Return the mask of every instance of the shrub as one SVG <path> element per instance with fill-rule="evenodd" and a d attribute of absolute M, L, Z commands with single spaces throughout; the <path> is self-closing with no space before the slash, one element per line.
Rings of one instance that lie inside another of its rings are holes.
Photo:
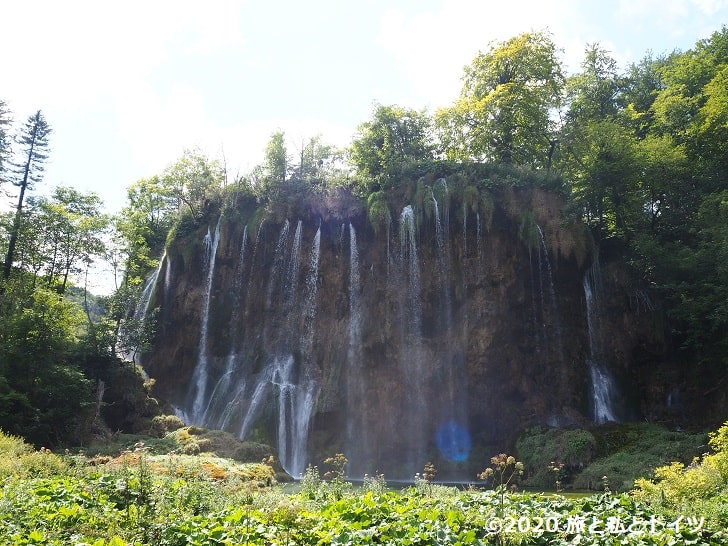
<path fill-rule="evenodd" d="M 519 458 L 524 462 L 526 478 L 523 484 L 533 487 L 553 488 L 557 477 L 551 469 L 554 464 L 562 464 L 560 481 L 567 482 L 578 472 L 592 461 L 596 443 L 594 436 L 588 431 L 581 429 L 552 429 L 544 430 L 537 427 L 528 430 L 516 441 L 516 448 Z"/>
<path fill-rule="evenodd" d="M 659 426 L 646 423 L 628 423 L 617 425 L 609 425 L 593 431 L 597 441 L 595 461 L 577 475 L 573 482 L 573 487 L 580 489 L 600 489 L 602 477 L 606 475 L 612 487 L 620 491 L 627 491 L 633 488 L 636 478 L 649 475 L 658 467 L 672 461 L 677 461 L 687 464 L 705 448 L 705 435 L 672 431 Z"/>
<path fill-rule="evenodd" d="M 369 221 L 376 235 L 387 230 L 391 220 L 391 216 L 386 194 L 382 190 L 371 194 L 367 201 L 368 215 Z"/>
<path fill-rule="evenodd" d="M 657 468 L 654 473 L 654 479 L 639 478 L 635 482 L 634 496 L 649 503 L 657 510 L 665 512 L 671 516 L 707 517 L 716 521 L 725 528 L 728 524 L 728 508 L 725 501 L 728 496 L 728 421 L 718 431 L 711 433 L 709 443 L 714 453 L 697 457 L 687 466 L 680 462 L 676 462 Z"/>
<path fill-rule="evenodd" d="M 154 417 L 150 426 L 149 435 L 154 437 L 161 438 L 170 432 L 177 430 L 184 427 L 184 423 L 180 418 L 175 415 L 160 415 Z"/>

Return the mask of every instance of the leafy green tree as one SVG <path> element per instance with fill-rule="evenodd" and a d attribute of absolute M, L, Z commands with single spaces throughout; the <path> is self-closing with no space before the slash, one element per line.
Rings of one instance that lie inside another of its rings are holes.
<path fill-rule="evenodd" d="M 330 186 L 334 185 L 344 177 L 343 168 L 343 152 L 332 145 L 323 143 L 321 135 L 317 135 L 303 142 L 299 154 L 299 163 L 293 166 L 291 177 L 312 189 L 320 191 Z"/>
<path fill-rule="evenodd" d="M 274 199 L 279 196 L 288 179 L 291 162 L 289 154 L 286 145 L 284 131 L 278 130 L 272 134 L 265 148 L 263 164 L 256 169 L 255 177 L 258 181 L 257 185 L 260 189 L 260 193 Z"/>
<path fill-rule="evenodd" d="M 41 180 L 44 162 L 47 158 L 48 146 L 48 138 L 52 130 L 39 110 L 33 115 L 29 117 L 21 132 L 18 142 L 21 146 L 20 155 L 23 163 L 13 165 L 11 173 L 11 182 L 19 188 L 19 194 L 14 222 L 11 230 L 3 273 L 3 278 L 6 282 L 12 270 L 18 236 L 21 228 L 22 214 L 26 191 L 33 188 L 34 184 Z"/>
<path fill-rule="evenodd" d="M 593 121 L 580 130 L 583 138 L 572 145 L 569 161 L 562 162 L 571 181 L 573 198 L 587 220 L 602 237 L 616 235 L 626 238 L 634 229 L 646 198 L 638 182 L 638 173 L 639 157 L 636 141 L 627 130 L 614 121 Z"/>
<path fill-rule="evenodd" d="M 82 331 L 85 319 L 79 306 L 67 300 L 54 291 L 41 288 L 28 291 L 27 285 L 11 278 L 0 301 L 2 308 L 0 315 L 0 428 L 28 439 L 38 445 L 56 445 L 78 440 L 77 433 L 84 408 L 90 398 L 89 385 L 80 370 L 68 361 L 69 352 L 77 341 L 77 334 Z"/>
<path fill-rule="evenodd" d="M 654 121 L 654 113 L 652 106 L 659 92 L 666 87 L 661 74 L 668 60 L 666 56 L 654 57 L 649 53 L 640 62 L 630 65 L 624 77 L 624 84 L 621 90 L 621 103 L 623 108 L 620 114 L 625 124 L 630 127 L 637 138 L 643 138 L 651 131 L 651 127 Z"/>
<path fill-rule="evenodd" d="M 32 272 L 31 278 L 21 276 L 20 281 L 29 281 L 34 287 L 37 281 L 43 274 L 48 262 L 47 250 L 48 246 L 46 238 L 47 232 L 45 228 L 46 221 L 40 209 L 39 200 L 31 197 L 27 201 L 27 206 L 23 207 L 16 247 L 16 256 L 15 261 L 17 269 Z M 11 233 L 15 218 L 15 213 L 8 213 L 3 223 L 7 228 L 7 232 Z"/>
<path fill-rule="evenodd" d="M 119 219 L 125 219 L 125 225 L 134 225 L 134 236 L 127 230 L 121 230 L 131 237 L 141 237 L 148 248 L 159 253 L 165 242 L 167 234 L 174 221 L 176 212 L 174 196 L 168 190 L 159 176 L 155 175 L 148 178 L 141 179 L 129 186 L 127 190 L 128 205 L 123 208 Z"/>
<path fill-rule="evenodd" d="M 566 85 L 567 101 L 569 106 L 568 115 L 569 120 L 597 120 L 611 118 L 617 115 L 619 108 L 618 100 L 623 86 L 622 77 L 618 74 L 617 62 L 603 49 L 597 44 L 590 44 L 585 51 L 585 58 L 581 65 L 582 71 L 568 79 Z"/>
<path fill-rule="evenodd" d="M 640 226 L 640 230 L 665 237 L 674 238 L 681 237 L 674 229 L 684 224 L 686 218 L 690 218 L 693 213 L 693 199 L 686 183 L 689 178 L 689 164 L 684 146 L 676 144 L 670 137 L 649 134 L 637 143 L 638 165 L 638 178 L 642 193 L 645 224 Z"/>
<path fill-rule="evenodd" d="M 70 274 L 81 272 L 86 265 L 105 254 L 106 249 L 103 236 L 110 222 L 109 217 L 101 212 L 103 203 L 99 196 L 93 192 L 82 193 L 72 188 L 60 186 L 55 189 L 51 199 L 40 199 L 40 208 L 47 220 L 45 226 L 50 261 L 47 265 L 48 287 L 56 286 L 60 293 L 65 293 Z"/>
<path fill-rule="evenodd" d="M 106 299 L 108 323 L 97 326 L 90 339 L 96 347 L 108 351 L 113 356 L 119 349 L 124 355 L 146 346 L 151 331 L 148 317 L 129 317 L 130 310 L 134 308 L 139 299 L 146 275 L 158 265 L 157 257 L 161 254 L 171 227 L 178 218 L 176 199 L 160 177 L 155 176 L 135 182 L 128 189 L 128 204 L 112 220 L 114 228 L 107 250 L 107 260 L 111 263 L 115 277 L 116 291 Z"/>
<path fill-rule="evenodd" d="M 290 161 L 285 142 L 285 133 L 282 131 L 278 131 L 272 134 L 265 150 L 265 164 L 267 175 L 270 179 L 271 184 L 284 184 L 288 175 L 288 169 Z"/>
<path fill-rule="evenodd" d="M 553 150 L 555 126 L 551 114 L 560 102 L 564 81 L 558 50 L 548 34 L 543 32 L 522 33 L 506 41 L 493 44 L 486 53 L 481 53 L 466 67 L 460 97 L 452 107 L 440 110 L 436 116 L 445 154 L 451 158 L 473 158 L 499 161 L 503 163 L 543 167 L 548 165 L 549 157 Z"/>
<path fill-rule="evenodd" d="M 198 220 L 202 215 L 206 206 L 212 201 L 219 198 L 225 178 L 225 172 L 219 161 L 210 159 L 198 150 L 185 150 L 182 157 L 176 162 L 166 168 L 160 180 L 166 194 L 176 201 L 178 209 L 186 209 L 194 220 Z"/>
<path fill-rule="evenodd" d="M 704 101 L 699 111 L 699 117 L 696 123 L 694 138 L 696 152 L 705 160 L 705 167 L 709 176 L 715 177 L 715 173 L 725 173 L 728 169 L 728 63 L 725 63 L 722 67 L 703 88 Z M 709 154 L 704 153 L 709 150 Z"/>
<path fill-rule="evenodd" d="M 432 159 L 434 150 L 433 137 L 433 123 L 430 117 L 424 112 L 393 105 L 389 106 L 375 105 L 372 120 L 360 124 L 351 146 L 351 159 L 358 172 L 369 179 L 394 179 L 400 174 L 405 166 L 418 161 Z"/>
<path fill-rule="evenodd" d="M 558 166 L 571 182 L 573 198 L 587 220 L 602 238 L 617 235 L 627 239 L 641 223 L 644 215 L 643 208 L 648 200 L 639 173 L 641 169 L 638 142 L 628 126 L 622 123 L 620 98 L 626 81 L 618 73 L 616 61 L 596 43 L 587 47 L 581 72 L 569 78 L 566 85 L 567 108 L 563 127 L 560 132 L 560 151 Z M 653 204 L 660 200 L 655 194 Z"/>
<path fill-rule="evenodd" d="M 177 218 L 177 201 L 172 193 L 160 177 L 155 175 L 149 178 L 141 179 L 130 186 L 127 191 L 128 204 L 113 219 L 112 243 L 108 248 L 107 258 L 111 263 L 117 277 L 116 287 L 120 287 L 121 281 L 127 282 L 133 278 L 142 279 L 155 265 L 151 262 L 161 254 L 169 231 Z"/>

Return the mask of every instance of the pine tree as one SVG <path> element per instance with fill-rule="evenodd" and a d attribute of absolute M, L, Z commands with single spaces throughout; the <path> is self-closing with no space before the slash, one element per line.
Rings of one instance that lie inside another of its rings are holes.
<path fill-rule="evenodd" d="M 11 119 L 10 112 L 5 102 L 0 99 L 0 184 L 6 180 L 4 174 L 7 168 L 7 164 L 11 149 L 10 144 L 10 135 L 8 129 L 12 120 Z"/>
<path fill-rule="evenodd" d="M 48 136 L 52 131 L 40 110 L 29 117 L 17 140 L 21 148 L 19 156 L 24 160 L 20 163 L 11 163 L 10 180 L 15 186 L 20 188 L 19 196 L 14 221 L 11 230 L 7 253 L 4 266 L 3 279 L 7 280 L 11 273 L 18 236 L 21 227 L 22 213 L 26 190 L 33 189 L 34 184 L 42 180 L 43 164 L 48 156 Z"/>

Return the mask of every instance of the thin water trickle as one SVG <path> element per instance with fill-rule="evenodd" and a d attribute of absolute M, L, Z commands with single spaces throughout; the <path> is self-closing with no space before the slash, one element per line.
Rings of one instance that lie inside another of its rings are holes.
<path fill-rule="evenodd" d="M 541 284 L 545 278 L 547 284 L 549 301 L 547 306 L 544 305 L 544 291 L 542 285 L 541 292 L 542 316 L 551 318 L 544 327 L 551 331 L 549 337 L 555 337 L 557 357 L 560 364 L 564 366 L 563 335 L 561 321 L 557 297 L 554 284 L 552 267 L 544 234 L 540 225 L 535 224 L 540 237 L 539 258 L 539 274 Z M 541 256 L 541 250 L 543 253 L 543 259 Z"/>
<path fill-rule="evenodd" d="M 146 281 L 143 289 L 134 311 L 133 318 L 136 321 L 142 322 L 147 318 L 152 297 L 160 275 L 163 265 L 167 260 L 166 249 L 159 261 L 158 265 Z M 141 365 L 140 359 L 141 355 L 138 347 L 134 347 L 127 352 L 119 349 L 123 353 L 126 360 L 131 361 L 138 365 Z M 120 340 L 117 344 L 118 349 L 121 345 Z M 166 285 L 167 274 L 165 274 L 165 287 Z M 166 268 L 169 272 L 169 263 Z M 124 324 L 120 327 L 124 330 Z"/>
<path fill-rule="evenodd" d="M 361 282 L 359 268 L 359 256 L 355 226 L 349 223 L 350 243 L 349 278 L 349 321 L 346 378 L 347 400 L 347 452 L 349 456 L 351 468 L 358 473 L 370 459 L 369 429 L 365 420 L 368 414 L 368 401 L 366 395 L 366 379 L 363 366 L 362 343 L 362 323 Z"/>
<path fill-rule="evenodd" d="M 193 400 L 190 418 L 194 424 L 204 425 L 204 414 L 203 410 L 207 393 L 208 373 L 208 357 L 207 352 L 208 330 L 212 285 L 214 274 L 216 255 L 220 239 L 220 232 L 221 216 L 218 220 L 213 237 L 209 229 L 203 241 L 205 251 L 206 285 L 203 302 L 202 318 L 197 363 L 191 380 Z"/>
<path fill-rule="evenodd" d="M 286 219 L 280 233 L 278 241 L 275 249 L 274 260 L 270 274 L 266 300 L 266 310 L 271 307 L 276 288 L 280 286 L 279 278 L 285 266 L 286 253 L 285 253 L 290 227 L 290 221 Z"/>
<path fill-rule="evenodd" d="M 590 353 L 587 363 L 589 370 L 593 400 L 592 404 L 593 420 L 598 423 L 615 422 L 619 421 L 617 413 L 614 407 L 614 402 L 617 392 L 615 381 L 604 364 L 605 350 L 601 327 L 600 295 L 601 289 L 601 273 L 598 258 L 596 258 L 590 269 L 586 273 L 583 280 L 583 286 L 587 310 L 587 319 Z"/>

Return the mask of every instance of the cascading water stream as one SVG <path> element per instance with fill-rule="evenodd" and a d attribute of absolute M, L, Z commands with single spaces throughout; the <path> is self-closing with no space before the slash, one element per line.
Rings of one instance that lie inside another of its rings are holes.
<path fill-rule="evenodd" d="M 399 327 L 400 331 L 399 352 L 399 368 L 402 384 L 407 386 L 400 417 L 399 433 L 407 439 L 408 452 L 403 455 L 403 461 L 409 475 L 420 469 L 421 458 L 426 451 L 427 437 L 427 424 L 429 420 L 426 386 L 426 381 L 423 351 L 420 266 L 416 238 L 416 226 L 413 208 L 408 205 L 402 211 L 400 218 L 400 268 L 397 293 L 399 297 Z"/>
<path fill-rule="evenodd" d="M 314 237 L 310 255 L 308 272 L 306 277 L 305 286 L 306 292 L 302 310 L 303 314 L 303 323 L 301 339 L 301 353 L 307 370 L 314 364 L 311 362 L 315 330 L 315 322 L 317 307 L 318 277 L 320 254 L 321 227 L 319 226 Z"/>
<path fill-rule="evenodd" d="M 364 372 L 362 349 L 362 323 L 361 282 L 359 268 L 359 257 L 355 227 L 350 222 L 349 226 L 350 238 L 349 283 L 349 316 L 347 362 L 346 378 L 347 400 L 347 454 L 349 459 L 350 469 L 358 475 L 363 473 L 371 458 L 369 438 L 369 431 L 364 419 L 368 414 L 368 401 L 366 395 L 366 379 Z"/>
<path fill-rule="evenodd" d="M 542 324 L 546 338 L 554 338 L 556 343 L 555 349 L 559 364 L 564 365 L 563 339 L 561 321 L 556 293 L 553 278 L 553 273 L 545 238 L 543 231 L 540 225 L 536 224 L 540 244 L 538 252 L 539 270 L 539 277 L 541 300 L 541 315 L 543 319 Z M 545 300 L 544 279 L 545 279 L 548 291 L 548 305 Z"/>
<path fill-rule="evenodd" d="M 250 433 L 272 393 L 276 410 L 278 453 L 283 468 L 292 476 L 298 477 L 304 470 L 307 462 L 308 434 L 319 387 L 317 380 L 317 364 L 313 359 L 321 231 L 319 227 L 314 237 L 304 285 L 304 293 L 299 307 L 299 289 L 303 223 L 299 220 L 289 245 L 290 222 L 286 220 L 279 236 L 272 262 L 265 299 L 266 318 L 262 338 L 267 355 L 265 364 L 261 370 L 244 372 L 244 379 L 238 381 L 234 400 L 240 409 L 236 427 L 240 438 L 245 439 Z M 257 253 L 257 237 L 253 256 Z M 232 421 L 228 417 L 226 424 Z"/>
<path fill-rule="evenodd" d="M 482 244 L 481 221 L 480 214 L 479 211 L 476 215 L 476 248 L 478 263 L 480 266 L 482 263 Z"/>
<path fill-rule="evenodd" d="M 451 283 L 449 241 L 446 235 L 446 230 L 443 226 L 447 221 L 449 214 L 447 214 L 447 187 L 443 179 L 442 184 L 444 190 L 445 212 L 441 221 L 439 206 L 434 191 L 432 195 L 434 211 L 436 238 L 437 271 L 438 291 L 441 297 L 438 315 L 439 330 L 445 341 L 442 347 L 440 358 L 442 367 L 446 372 L 445 386 L 447 394 L 447 399 L 446 403 L 449 407 L 448 411 L 454 418 L 456 403 L 456 379 L 453 374 L 457 371 L 453 368 L 452 339 L 452 301 L 449 288 Z"/>
<path fill-rule="evenodd" d="M 583 286 L 586 304 L 590 354 L 587 363 L 589 369 L 593 399 L 592 404 L 593 420 L 598 423 L 615 422 L 619 421 L 617 413 L 614 407 L 614 400 L 616 393 L 616 386 L 613 378 L 604 364 L 604 345 L 601 328 L 600 294 L 601 290 L 601 275 L 598 257 L 586 273 L 583 280 Z"/>
<path fill-rule="evenodd" d="M 276 287 L 280 287 L 280 283 L 279 278 L 283 273 L 285 267 L 286 253 L 286 248 L 290 227 L 290 221 L 286 219 L 283 226 L 275 249 L 274 260 L 270 274 L 266 302 L 266 309 L 270 309 L 272 304 L 274 294 Z"/>
<path fill-rule="evenodd" d="M 312 378 L 297 376 L 295 361 L 293 355 L 289 355 L 285 358 L 276 359 L 273 365 L 272 384 L 278 388 L 278 454 L 281 464 L 288 474 L 294 477 L 301 477 L 307 464 L 307 453 L 308 435 L 318 390 L 317 384 Z"/>
<path fill-rule="evenodd" d="M 313 338 L 313 319 L 315 311 L 320 245 L 320 233 L 315 237 L 309 262 L 310 266 L 306 282 L 307 294 L 303 307 L 309 306 L 308 314 L 313 318 L 307 324 L 304 320 L 302 331 L 297 332 L 296 327 L 301 323 L 294 320 L 299 270 L 302 232 L 302 222 L 299 220 L 294 236 L 286 279 L 284 285 L 284 303 L 282 311 L 288 317 L 285 336 L 279 355 L 274 359 L 271 374 L 271 381 L 278 391 L 278 443 L 279 459 L 284 469 L 292 476 L 298 477 L 304 472 L 307 461 L 308 434 L 318 391 L 318 386 L 310 356 L 306 351 L 306 343 Z M 298 361 L 293 356 L 295 341 L 299 341 L 298 353 L 301 355 Z"/>
<path fill-rule="evenodd" d="M 234 346 L 226 360 L 225 368 L 213 389 L 203 415 L 203 422 L 224 430 L 234 416 L 234 412 L 239 405 L 241 397 L 245 390 L 246 378 L 244 374 L 235 373 L 235 367 L 240 362 Z M 234 282 L 233 309 L 231 315 L 231 324 L 238 324 L 244 295 L 242 289 L 246 261 L 247 237 L 247 225 L 244 229 L 236 266 Z"/>
<path fill-rule="evenodd" d="M 133 320 L 143 323 L 146 320 L 154 291 L 160 274 L 163 267 L 168 260 L 165 250 L 157 266 L 147 280 L 141 293 L 133 314 Z M 125 359 L 133 362 L 138 365 L 142 364 L 139 360 L 141 355 L 138 347 L 134 347 L 129 351 L 125 351 L 120 348 L 121 343 L 117 342 L 117 347 L 120 352 L 124 354 Z M 167 285 L 167 278 L 169 274 L 169 263 L 166 263 L 165 284 L 165 289 Z"/>
<path fill-rule="evenodd" d="M 192 376 L 191 385 L 192 389 L 190 393 L 193 399 L 191 411 L 188 415 L 193 424 L 204 425 L 204 410 L 206 406 L 207 386 L 209 374 L 207 349 L 208 335 L 208 326 L 210 310 L 212 283 L 214 275 L 215 261 L 220 238 L 220 232 L 221 216 L 218 220 L 213 237 L 209 229 L 203 241 L 205 249 L 206 286 L 204 295 L 201 328 L 197 363 Z"/>
<path fill-rule="evenodd" d="M 444 395 L 434 410 L 433 418 L 437 419 L 437 428 L 435 432 L 435 440 L 441 456 L 449 461 L 460 462 L 467 460 L 470 450 L 470 439 L 464 402 L 466 392 L 464 362 L 462 355 L 457 349 L 460 343 L 454 328 L 452 296 L 451 292 L 453 284 L 449 230 L 449 207 L 448 188 L 445 179 L 441 179 L 434 185 L 432 195 L 435 219 L 437 270 L 437 292 L 439 296 L 439 303 L 437 315 L 438 333 L 442 340 L 439 345 L 436 355 L 439 365 L 440 374 L 438 379 L 439 387 L 434 391 Z M 464 206 L 463 235 L 463 250 L 467 248 L 467 230 L 466 210 Z M 443 205 L 441 214 L 438 200 L 434 189 L 442 187 L 441 194 Z M 467 291 L 466 282 L 462 290 Z"/>

